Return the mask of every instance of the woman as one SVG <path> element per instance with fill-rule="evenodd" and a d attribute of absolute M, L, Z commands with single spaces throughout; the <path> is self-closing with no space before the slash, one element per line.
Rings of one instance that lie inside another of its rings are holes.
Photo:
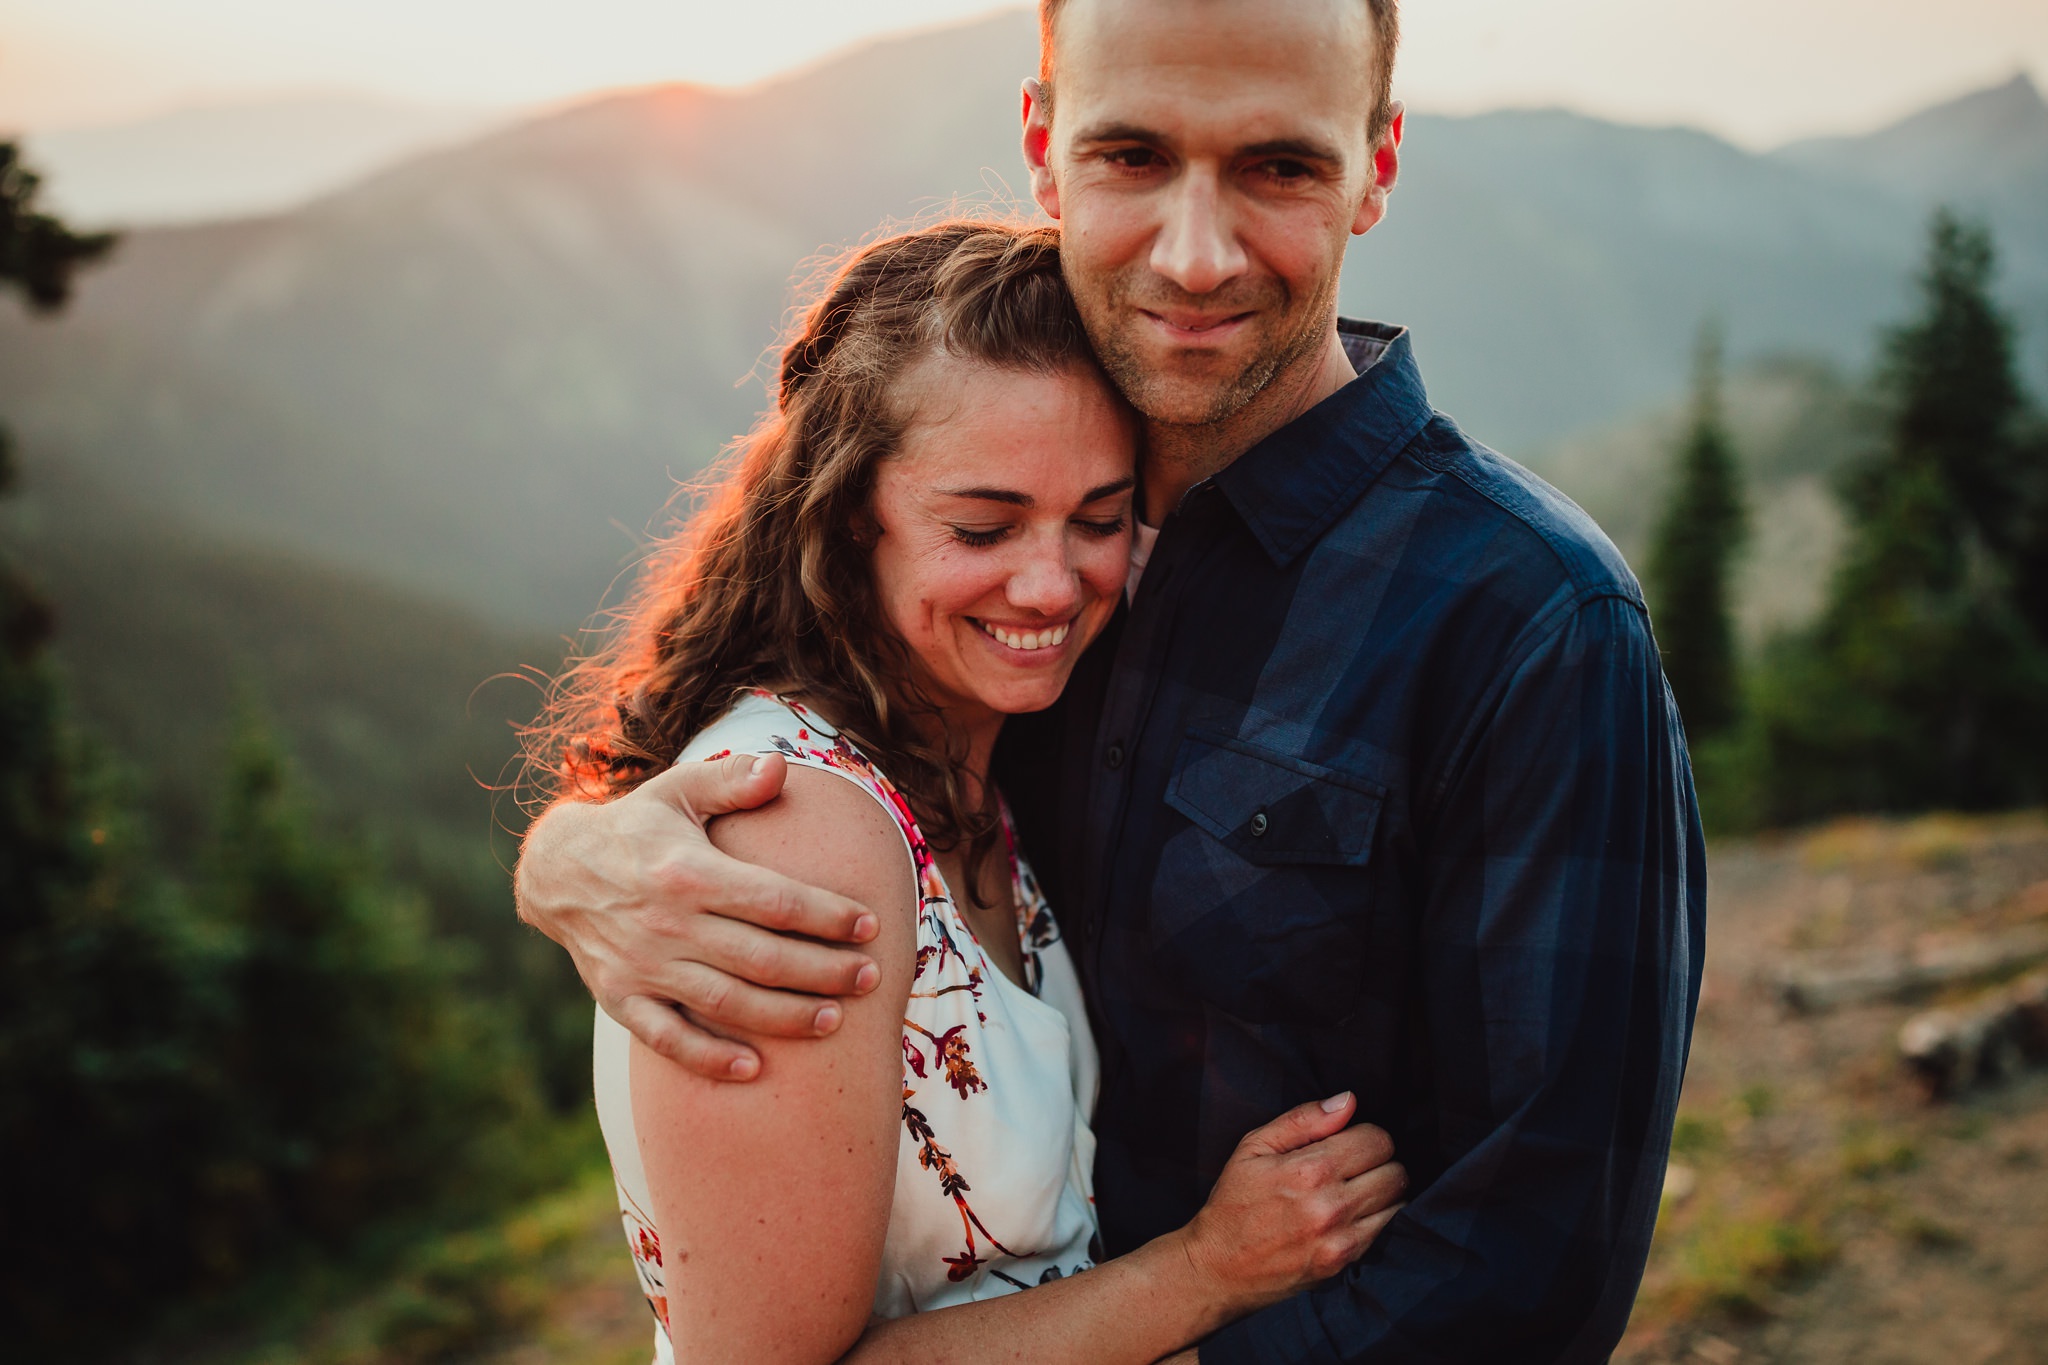
<path fill-rule="evenodd" d="M 1195 1221 L 1131 1254 L 1096 1267 L 1091 1181 L 1095 1054 L 1074 970 L 986 773 L 1004 716 L 1048 707 L 1113 611 L 1127 574 L 1137 427 L 1092 358 L 1060 278 L 1054 232 L 958 221 L 880 241 L 852 257 L 783 352 L 778 405 L 747 440 L 712 501 L 655 561 L 608 650 L 571 671 L 556 706 L 561 795 L 604 800 L 671 764 L 752 754 L 791 766 L 779 799 L 711 826 L 718 847 L 855 898 L 879 914 L 882 981 L 824 1041 L 760 1040 L 760 1080 L 724 1087 L 666 1062 L 598 1012 L 596 1094 L 636 1264 L 657 1317 L 660 1361 L 1154 1361 L 1339 1269 L 1362 1252 L 1392 1212 L 1363 1216 L 1388 1174 L 1358 1178 L 1378 1156 L 1348 1124 L 1350 1096 L 1300 1109 L 1248 1137 Z"/>

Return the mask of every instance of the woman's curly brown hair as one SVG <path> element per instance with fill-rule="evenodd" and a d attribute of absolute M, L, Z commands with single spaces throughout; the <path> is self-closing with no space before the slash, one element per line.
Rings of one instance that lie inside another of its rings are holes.
<path fill-rule="evenodd" d="M 910 649 L 888 627 L 876 599 L 864 529 L 877 466 L 895 451 L 911 417 L 891 399 L 904 372 L 934 353 L 1013 370 L 1047 373 L 1096 364 L 1060 273 L 1057 229 L 958 219 L 885 238 L 857 250 L 838 268 L 782 349 L 778 399 L 719 470 L 703 506 L 662 540 L 600 649 L 572 661 L 552 687 L 545 713 L 525 735 L 529 785 L 545 800 L 609 800 L 669 766 L 691 737 L 717 720 L 747 688 L 766 687 L 803 699 L 869 755 L 908 797 L 933 848 L 969 847 L 970 888 L 994 844 L 995 798 L 962 777 L 963 742 L 957 742 L 921 690 Z"/>

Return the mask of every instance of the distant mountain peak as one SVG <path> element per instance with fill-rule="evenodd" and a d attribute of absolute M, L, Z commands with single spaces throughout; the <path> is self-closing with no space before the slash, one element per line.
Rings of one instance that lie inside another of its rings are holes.
<path fill-rule="evenodd" d="M 2028 72 L 2019 69 L 2009 80 L 1935 105 L 1907 117 L 1872 135 L 1882 139 L 1927 129 L 1946 128 L 1954 132 L 1979 135 L 2012 135 L 2048 131 L 2048 105 Z"/>
<path fill-rule="evenodd" d="M 2028 72 L 2020 70 L 2004 81 L 1926 108 L 1869 134 L 1804 140 L 1781 149 L 1776 156 L 1802 165 L 1900 190 L 1968 200 L 2048 191 L 2048 103 Z"/>

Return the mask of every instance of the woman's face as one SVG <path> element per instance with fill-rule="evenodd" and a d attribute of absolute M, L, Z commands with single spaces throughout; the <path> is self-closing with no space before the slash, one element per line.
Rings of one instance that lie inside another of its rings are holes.
<path fill-rule="evenodd" d="M 908 371 L 896 395 L 912 419 L 899 451 L 878 468 L 871 510 L 878 534 L 873 552 L 873 577 L 884 616 L 921 663 L 930 698 L 960 723 L 1043 709 L 1057 699 L 1080 653 L 1106 625 L 1126 580 L 1138 428 L 1128 410 L 1099 374 L 1078 366 L 1048 376 L 938 356 Z"/>

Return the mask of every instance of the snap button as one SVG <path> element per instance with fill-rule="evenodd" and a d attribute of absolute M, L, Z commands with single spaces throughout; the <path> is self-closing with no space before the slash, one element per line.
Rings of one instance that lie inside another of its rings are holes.
<path fill-rule="evenodd" d="M 1120 768 L 1124 760 L 1124 750 L 1122 745 L 1118 743 L 1112 743 L 1108 748 L 1105 754 L 1105 762 L 1107 767 L 1112 770 Z"/>
<path fill-rule="evenodd" d="M 1266 813 L 1262 810 L 1255 813 L 1251 819 L 1249 828 L 1251 835 L 1255 838 L 1265 836 L 1270 826 L 1270 822 Z"/>

